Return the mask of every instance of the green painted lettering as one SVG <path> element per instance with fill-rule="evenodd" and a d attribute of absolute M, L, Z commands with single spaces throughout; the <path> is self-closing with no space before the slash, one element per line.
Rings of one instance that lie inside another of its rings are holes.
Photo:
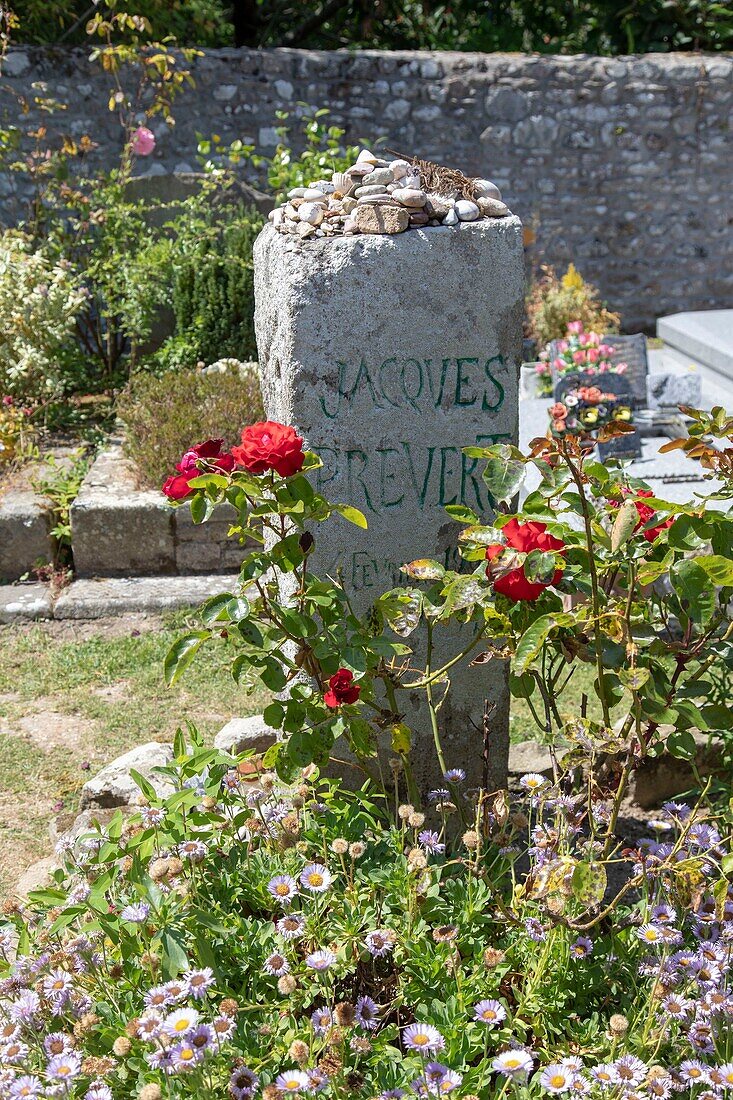
<path fill-rule="evenodd" d="M 467 407 L 473 406 L 477 402 L 477 397 L 476 393 L 472 391 L 472 397 L 462 392 L 464 386 L 471 384 L 470 379 L 463 371 L 464 364 L 473 364 L 478 365 L 479 360 L 476 358 L 456 358 L 456 364 L 457 368 L 456 372 L 455 405 Z"/>
<path fill-rule="evenodd" d="M 482 403 L 482 410 L 488 412 L 497 411 L 503 403 L 505 395 L 504 388 L 491 372 L 490 368 L 493 363 L 497 363 L 501 369 L 504 369 L 504 359 L 502 355 L 497 355 L 487 360 L 485 364 L 485 374 L 487 379 L 494 387 L 496 391 L 496 399 L 492 405 L 487 400 L 487 394 L 484 392 Z"/>
<path fill-rule="evenodd" d="M 386 499 L 388 494 L 394 492 L 394 486 L 390 483 L 394 482 L 397 476 L 396 471 L 388 469 L 389 456 L 400 454 L 396 448 L 387 447 L 385 448 L 377 448 L 376 453 L 380 455 L 380 503 L 382 507 L 387 508 L 395 507 L 400 505 L 404 499 L 404 490 L 396 499 Z"/>
<path fill-rule="evenodd" d="M 455 473 L 453 467 L 448 468 L 448 454 L 459 455 L 459 450 L 455 447 L 441 447 L 440 480 L 439 502 L 441 506 L 457 503 L 458 498 L 456 493 L 449 499 L 446 498 L 447 491 L 445 483 L 446 477 L 453 478 Z"/>
<path fill-rule="evenodd" d="M 378 375 L 379 387 L 381 394 L 388 403 L 395 407 L 400 407 L 399 401 L 395 401 L 389 396 L 385 382 L 384 373 L 387 368 L 397 363 L 396 357 L 391 357 L 382 362 Z"/>
<path fill-rule="evenodd" d="M 377 394 L 374 387 L 365 358 L 362 357 L 358 371 L 353 385 L 349 393 L 344 393 L 345 397 L 352 398 L 363 381 L 369 391 L 373 404 L 381 408 L 382 403 Z"/>
<path fill-rule="evenodd" d="M 336 407 L 332 413 L 326 406 L 326 402 L 323 396 L 320 399 L 320 405 L 325 416 L 331 419 L 335 419 L 339 414 L 341 407 L 341 399 L 346 396 L 346 392 L 344 388 L 345 377 L 348 366 L 344 361 L 337 361 L 338 371 L 338 387 L 336 393 Z"/>
<path fill-rule="evenodd" d="M 401 389 L 409 405 L 414 408 L 417 413 L 421 412 L 416 402 L 423 389 L 423 376 L 421 363 L 416 358 L 408 358 L 403 361 L 401 371 Z M 417 369 L 417 388 L 412 393 L 408 390 L 407 383 L 406 369 L 409 364 L 414 364 Z"/>
<path fill-rule="evenodd" d="M 351 449 L 346 451 L 347 465 L 347 476 L 349 496 L 349 500 L 356 499 L 357 495 L 361 500 L 361 494 L 367 506 L 373 513 L 377 511 L 373 505 L 363 476 L 368 463 L 368 457 L 364 452 L 358 449 Z M 357 462 L 361 464 L 358 471 L 353 468 Z M 356 487 L 357 483 L 361 493 L 360 495 Z"/>
<path fill-rule="evenodd" d="M 419 502 L 421 509 L 424 509 L 428 486 L 433 464 L 433 459 L 436 448 L 435 446 L 427 448 L 427 460 L 422 485 L 419 485 L 417 476 L 414 465 L 410 444 L 406 442 L 401 443 L 406 455 L 408 464 L 408 469 L 415 495 Z"/>

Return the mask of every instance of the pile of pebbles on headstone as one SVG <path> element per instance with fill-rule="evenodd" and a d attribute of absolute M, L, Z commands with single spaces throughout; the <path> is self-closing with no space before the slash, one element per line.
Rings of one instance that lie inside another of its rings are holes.
<path fill-rule="evenodd" d="M 317 180 L 305 187 L 297 187 L 289 191 L 286 204 L 269 213 L 270 222 L 281 232 L 294 234 L 301 238 L 335 236 L 339 235 L 399 233 L 409 229 L 445 225 L 453 226 L 460 223 L 507 216 L 511 210 L 502 202 L 499 189 L 487 179 L 467 179 L 446 169 L 446 185 L 430 189 L 422 177 L 420 167 L 404 159 L 383 159 L 363 148 L 355 164 L 343 172 L 333 172 L 330 180 Z M 450 177 L 458 177 L 459 186 L 450 186 L 456 181 Z"/>

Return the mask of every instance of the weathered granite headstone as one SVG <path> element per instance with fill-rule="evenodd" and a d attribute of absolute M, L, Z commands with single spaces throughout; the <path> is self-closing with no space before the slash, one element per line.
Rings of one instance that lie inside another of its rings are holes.
<path fill-rule="evenodd" d="M 399 566 L 416 558 L 433 557 L 452 569 L 460 566 L 455 540 L 459 527 L 446 516 L 445 505 L 463 502 L 486 517 L 489 507 L 480 462 L 462 455 L 462 446 L 516 441 L 518 424 L 517 384 L 522 342 L 523 276 L 522 226 L 515 216 L 391 235 L 374 235 L 302 241 L 265 226 L 255 245 L 256 331 L 266 412 L 270 418 L 295 425 L 324 460 L 318 487 L 329 499 L 358 506 L 368 518 L 368 532 L 334 520 L 319 530 L 314 568 L 334 574 L 338 567 L 361 609 L 389 587 L 408 583 Z M 471 670 L 464 662 L 452 671 L 452 692 L 439 714 L 448 765 L 464 767 L 474 783 L 480 779 L 484 699 L 496 704 L 491 733 L 491 779 L 505 782 L 508 750 L 508 692 L 504 665 L 493 662 Z M 420 739 L 412 757 L 423 788 L 439 779 L 427 717 L 416 699 L 406 703 L 406 719 Z M 459 644 L 455 635 L 439 641 L 442 657 Z"/>

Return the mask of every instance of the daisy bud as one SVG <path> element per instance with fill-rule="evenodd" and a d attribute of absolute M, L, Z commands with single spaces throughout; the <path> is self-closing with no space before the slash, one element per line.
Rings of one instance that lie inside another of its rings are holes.
<path fill-rule="evenodd" d="M 332 841 L 331 846 L 331 851 L 338 855 L 344 855 L 348 850 L 348 843 L 345 839 L 337 838 Z"/>
<path fill-rule="evenodd" d="M 349 1027 L 353 1025 L 355 1017 L 355 1006 L 349 1002 L 343 1002 L 335 1006 L 334 1014 L 337 1024 L 343 1027 Z"/>
<path fill-rule="evenodd" d="M 412 848 L 408 854 L 408 859 L 411 869 L 418 870 L 426 868 L 427 864 L 427 860 L 424 852 L 419 848 Z"/>
<path fill-rule="evenodd" d="M 349 853 L 351 858 L 355 860 L 361 858 L 366 850 L 366 845 L 362 842 L 353 842 L 349 847 Z"/>
<path fill-rule="evenodd" d="M 138 1100 L 161 1100 L 162 1096 L 162 1092 L 160 1086 L 156 1083 L 148 1083 L 140 1091 Z"/>
<path fill-rule="evenodd" d="M 624 1036 L 628 1030 L 629 1026 L 629 1022 L 627 1018 L 620 1014 L 614 1014 L 609 1018 L 608 1031 L 612 1038 L 620 1038 Z"/>
<path fill-rule="evenodd" d="M 79 1038 L 93 1030 L 93 1029 L 99 1021 L 99 1017 L 94 1012 L 90 1012 L 82 1015 L 80 1019 L 75 1022 L 73 1029 L 74 1036 Z"/>
<path fill-rule="evenodd" d="M 398 807 L 398 817 L 403 821 L 407 821 L 412 813 L 416 812 L 415 811 L 413 806 L 409 804 L 403 804 Z"/>
<path fill-rule="evenodd" d="M 232 998 L 224 998 L 219 1005 L 219 1010 L 220 1014 L 229 1017 L 235 1016 L 239 1010 L 238 1002 Z"/>
<path fill-rule="evenodd" d="M 112 1045 L 113 1053 L 118 1057 L 126 1057 L 130 1052 L 132 1045 L 129 1038 L 126 1036 L 118 1036 Z"/>
<path fill-rule="evenodd" d="M 462 841 L 466 848 L 470 850 L 474 850 L 478 849 L 480 842 L 479 834 L 474 830 L 467 830 L 462 837 Z"/>
<path fill-rule="evenodd" d="M 279 978 L 277 984 L 278 991 L 282 994 L 287 995 L 293 993 L 297 986 L 297 981 L 292 975 L 287 974 Z"/>
<path fill-rule="evenodd" d="M 289 1047 L 289 1055 L 296 1063 L 301 1064 L 305 1063 L 309 1057 L 309 1048 L 307 1044 L 301 1040 L 294 1040 Z"/>
<path fill-rule="evenodd" d="M 214 810 L 217 805 L 217 799 L 212 796 L 204 796 L 201 803 L 203 809 L 209 811 Z"/>
<path fill-rule="evenodd" d="M 154 882 L 158 882 L 167 877 L 169 870 L 169 859 L 159 858 L 152 861 L 149 867 L 149 875 Z"/>
<path fill-rule="evenodd" d="M 505 960 L 505 952 L 494 948 L 487 948 L 483 954 L 483 962 L 486 969 L 493 969 L 500 965 Z"/>
<path fill-rule="evenodd" d="M 419 828 L 425 823 L 425 814 L 418 812 L 412 812 L 408 818 L 408 824 L 414 828 Z"/>

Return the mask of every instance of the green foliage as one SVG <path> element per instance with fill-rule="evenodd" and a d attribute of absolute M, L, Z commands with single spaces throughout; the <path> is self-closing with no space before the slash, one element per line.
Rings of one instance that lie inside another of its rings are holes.
<path fill-rule="evenodd" d="M 619 315 L 608 311 L 601 302 L 597 289 L 585 280 L 571 263 L 566 274 L 559 278 L 551 267 L 543 267 L 541 277 L 533 282 L 527 298 L 528 335 L 536 342 L 539 351 L 551 341 L 566 337 L 569 323 L 579 321 L 586 332 L 594 332 L 604 335 L 617 332 L 620 321 Z"/>
<path fill-rule="evenodd" d="M 223 358 L 233 357 L 242 360 L 256 360 L 257 352 L 254 330 L 254 285 L 252 247 L 265 219 L 253 208 L 242 206 L 213 209 L 209 214 L 191 211 L 174 222 L 175 244 L 168 253 L 172 283 L 171 303 L 175 316 L 175 335 L 159 351 L 155 361 L 162 367 L 194 366 L 198 361 L 207 364 Z"/>
<path fill-rule="evenodd" d="M 150 22 L 152 35 L 161 40 L 172 36 L 184 45 L 217 46 L 232 44 L 232 30 L 228 5 L 218 0 L 125 0 L 124 7 L 129 14 L 143 16 Z M 12 6 L 19 20 L 18 41 L 41 45 L 63 43 L 67 46 L 85 44 L 85 28 L 90 15 L 90 4 L 84 0 L 14 0 Z"/>
<path fill-rule="evenodd" d="M 59 459 L 52 455 L 46 455 L 41 471 L 33 480 L 34 491 L 43 498 L 51 518 L 51 527 L 50 532 L 54 545 L 54 568 L 64 568 L 72 565 L 72 555 L 70 510 L 90 465 L 92 456 L 86 448 L 82 447 L 78 449 L 67 458 Z"/>
<path fill-rule="evenodd" d="M 135 464 L 142 485 L 158 488 L 191 443 L 209 438 L 224 438 L 227 447 L 238 441 L 236 426 L 261 419 L 263 414 L 258 374 L 254 363 L 240 369 L 241 364 L 222 363 L 222 373 L 216 364 L 210 374 L 199 370 L 186 369 L 161 375 L 138 373 L 133 376 L 129 386 L 119 397 L 117 407 L 119 416 L 126 428 L 126 452 Z"/>

